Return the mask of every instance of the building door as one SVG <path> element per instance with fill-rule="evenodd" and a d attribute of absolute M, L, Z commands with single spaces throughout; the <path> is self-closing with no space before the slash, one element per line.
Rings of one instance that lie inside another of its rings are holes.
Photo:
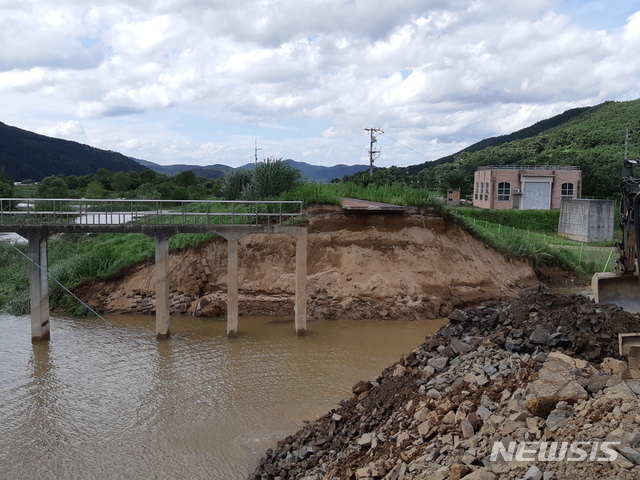
<path fill-rule="evenodd" d="M 523 184 L 523 197 L 522 210 L 535 209 L 543 209 L 545 210 L 550 209 L 551 201 L 551 182 L 527 182 Z"/>

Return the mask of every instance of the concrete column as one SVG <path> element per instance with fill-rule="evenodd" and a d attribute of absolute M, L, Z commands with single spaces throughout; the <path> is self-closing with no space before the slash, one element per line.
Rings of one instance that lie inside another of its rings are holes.
<path fill-rule="evenodd" d="M 228 249 L 228 262 L 227 285 L 227 336 L 232 337 L 237 336 L 238 328 L 238 239 L 234 236 L 227 237 Z"/>
<path fill-rule="evenodd" d="M 158 340 L 170 338 L 169 291 L 170 284 L 169 273 L 169 240 L 170 236 L 160 234 L 154 237 L 155 243 L 155 264 L 156 286 L 156 337 Z"/>
<path fill-rule="evenodd" d="M 49 302 L 48 280 L 47 269 L 48 245 L 46 233 L 31 233 L 28 237 L 29 256 L 32 261 L 29 268 L 30 280 L 29 278 L 30 294 L 31 322 L 31 330 L 32 342 L 45 341 L 50 339 Z"/>
<path fill-rule="evenodd" d="M 304 335 L 306 331 L 307 312 L 306 311 L 307 296 L 306 292 L 307 272 L 307 240 L 308 234 L 306 228 L 301 228 L 297 236 L 296 243 L 296 283 L 295 287 L 296 291 L 295 306 L 295 327 L 297 335 Z"/>

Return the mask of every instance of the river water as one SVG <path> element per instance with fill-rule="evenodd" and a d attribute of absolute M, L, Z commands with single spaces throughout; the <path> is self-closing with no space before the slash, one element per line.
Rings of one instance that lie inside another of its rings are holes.
<path fill-rule="evenodd" d="M 305 419 L 312 420 L 338 406 L 339 399 L 350 397 L 350 387 L 361 379 L 372 379 L 385 368 L 416 347 L 445 321 L 389 322 L 352 321 L 308 322 L 308 336 L 296 337 L 292 319 L 240 317 L 238 338 L 226 338 L 226 322 L 192 317 L 172 317 L 172 339 L 156 342 L 153 316 L 108 316 L 109 324 L 97 318 L 85 319 L 52 318 L 51 342 L 31 344 L 29 317 L 0 316 L 0 479 L 202 479 L 225 480 L 245 479 L 267 449 L 302 426 Z"/>

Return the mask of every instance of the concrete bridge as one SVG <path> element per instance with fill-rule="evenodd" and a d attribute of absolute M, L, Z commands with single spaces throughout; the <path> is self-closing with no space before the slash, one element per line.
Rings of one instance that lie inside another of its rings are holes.
<path fill-rule="evenodd" d="M 219 235 L 228 241 L 227 335 L 236 336 L 238 329 L 238 240 L 249 234 L 284 234 L 296 238 L 295 331 L 301 336 L 306 330 L 307 230 L 300 201 L 270 201 L 256 202 L 234 201 L 140 200 L 35 199 L 3 198 L 0 202 L 0 232 L 14 232 L 28 240 L 28 252 L 30 259 L 30 296 L 32 341 L 44 341 L 50 339 L 49 299 L 47 261 L 49 235 L 61 233 L 142 233 L 155 240 L 156 311 L 156 338 L 161 339 L 170 337 L 169 294 L 169 238 L 179 233 L 206 233 Z"/>

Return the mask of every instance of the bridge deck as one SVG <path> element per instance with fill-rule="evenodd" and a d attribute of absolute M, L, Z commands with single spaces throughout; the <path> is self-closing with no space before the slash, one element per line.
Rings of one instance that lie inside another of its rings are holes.
<path fill-rule="evenodd" d="M 304 221 L 302 201 L 273 201 L 251 202 L 242 201 L 154 200 L 98 200 L 76 199 L 28 199 L 8 198 L 0 200 L 0 232 L 26 232 L 45 229 L 51 233 L 94 233 L 99 232 L 122 233 L 170 234 L 183 233 L 215 233 L 252 227 L 254 231 L 278 233 Z"/>
<path fill-rule="evenodd" d="M 390 213 L 396 213 L 403 212 L 408 209 L 404 206 L 372 201 L 349 198 L 344 198 L 342 204 L 342 209 L 349 211 L 369 212 Z"/>
<path fill-rule="evenodd" d="M 295 326 L 297 334 L 303 334 L 306 329 L 307 231 L 301 201 L 268 201 L 264 202 L 126 200 L 43 199 L 0 199 L 0 232 L 14 232 L 28 239 L 30 278 L 31 329 L 33 341 L 48 340 L 50 336 L 48 275 L 47 268 L 47 236 L 57 233 L 142 233 L 154 238 L 156 253 L 155 273 L 156 279 L 156 335 L 159 340 L 170 336 L 169 313 L 169 237 L 179 233 L 215 233 L 225 238 L 228 244 L 227 305 L 227 331 L 229 336 L 236 336 L 238 325 L 238 240 L 244 236 L 253 233 L 286 234 L 296 239 L 295 308 Z"/>

